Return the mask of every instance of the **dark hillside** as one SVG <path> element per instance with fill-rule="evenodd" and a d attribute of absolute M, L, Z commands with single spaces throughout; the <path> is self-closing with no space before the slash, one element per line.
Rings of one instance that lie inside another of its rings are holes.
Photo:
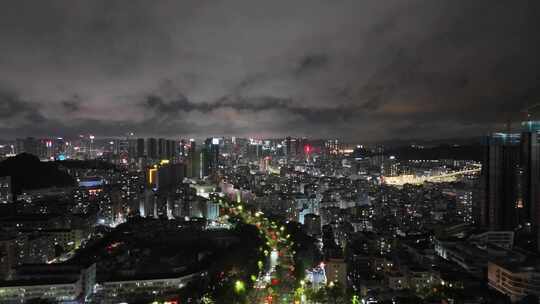
<path fill-rule="evenodd" d="M 67 173 L 59 169 L 57 164 L 50 162 L 42 162 L 35 156 L 24 152 L 13 157 L 6 159 L 0 163 L 0 176 L 11 176 L 12 180 L 12 193 L 15 195 L 21 194 L 23 189 L 26 190 L 30 190 L 49 187 L 62 187 L 75 185 L 75 180 Z"/>

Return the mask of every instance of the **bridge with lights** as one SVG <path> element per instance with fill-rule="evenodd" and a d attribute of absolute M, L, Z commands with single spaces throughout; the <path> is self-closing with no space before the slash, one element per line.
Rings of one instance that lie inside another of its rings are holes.
<path fill-rule="evenodd" d="M 404 175 L 389 177 L 383 177 L 382 181 L 384 184 L 396 186 L 402 186 L 405 184 L 413 184 L 417 185 L 422 184 L 428 182 L 434 183 L 451 182 L 457 181 L 460 177 L 468 175 L 475 175 L 481 173 L 481 166 L 479 165 L 474 168 L 469 168 L 461 170 L 433 176 L 424 176 Z"/>

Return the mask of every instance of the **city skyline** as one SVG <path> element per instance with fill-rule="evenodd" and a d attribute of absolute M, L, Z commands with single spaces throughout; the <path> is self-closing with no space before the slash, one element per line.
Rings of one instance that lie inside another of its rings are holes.
<path fill-rule="evenodd" d="M 516 120 L 523 110 L 539 101 L 538 73 L 540 44 L 533 30 L 538 27 L 538 4 L 533 1 L 514 3 L 482 1 L 472 3 L 415 1 L 409 2 L 339 1 L 253 3 L 147 2 L 114 3 L 99 1 L 81 3 L 16 1 L 4 3 L 0 17 L 4 25 L 0 30 L 3 58 L 0 63 L 0 138 L 60 135 L 69 137 L 84 133 L 105 137 L 134 132 L 142 136 L 176 137 L 182 135 L 203 138 L 209 135 L 235 135 L 247 137 L 282 137 L 293 134 L 315 138 L 341 138 L 345 140 L 373 142 L 405 138 L 426 139 L 478 136 L 503 128 L 508 119 Z"/>
<path fill-rule="evenodd" d="M 540 1 L 467 0 L 321 0 L 275 1 L 9 0 L 0 2 L 0 303 L 199 304 L 381 304 L 438 303 L 519 304 L 540 303 L 540 37 Z"/>

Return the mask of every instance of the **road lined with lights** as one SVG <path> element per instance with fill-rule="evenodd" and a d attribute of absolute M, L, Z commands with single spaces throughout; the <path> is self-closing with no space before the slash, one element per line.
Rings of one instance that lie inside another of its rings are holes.
<path fill-rule="evenodd" d="M 258 261 L 259 274 L 251 276 L 254 283 L 254 288 L 247 296 L 251 303 L 271 304 L 274 303 L 301 303 L 301 295 L 295 292 L 296 285 L 297 280 L 293 274 L 294 268 L 294 252 L 292 248 L 293 243 L 290 239 L 290 235 L 286 231 L 284 226 L 280 226 L 275 222 L 270 220 L 260 211 L 253 212 L 245 208 L 241 202 L 233 203 L 223 199 L 218 202 L 228 213 L 239 218 L 242 222 L 255 226 L 264 238 L 269 249 L 259 248 L 267 258 L 266 269 L 264 261 Z M 236 292 L 241 294 L 245 289 L 245 283 L 237 280 L 234 287 Z M 228 214 L 223 217 L 228 220 Z"/>

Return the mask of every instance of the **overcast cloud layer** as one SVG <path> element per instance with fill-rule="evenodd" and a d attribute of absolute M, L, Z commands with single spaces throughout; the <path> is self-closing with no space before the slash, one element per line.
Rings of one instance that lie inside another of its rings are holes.
<path fill-rule="evenodd" d="M 540 102 L 540 1 L 470 0 L 385 0 L 203 1 L 33 1 L 9 0 L 0 2 L 0 137 L 35 136 L 68 136 L 91 133 L 101 136 L 121 136 L 129 132 L 145 135 L 201 137 L 215 135 L 340 137 L 348 140 L 375 141 L 403 138 L 427 138 L 474 136 L 500 127 L 509 116 L 516 117 L 529 105 Z"/>

